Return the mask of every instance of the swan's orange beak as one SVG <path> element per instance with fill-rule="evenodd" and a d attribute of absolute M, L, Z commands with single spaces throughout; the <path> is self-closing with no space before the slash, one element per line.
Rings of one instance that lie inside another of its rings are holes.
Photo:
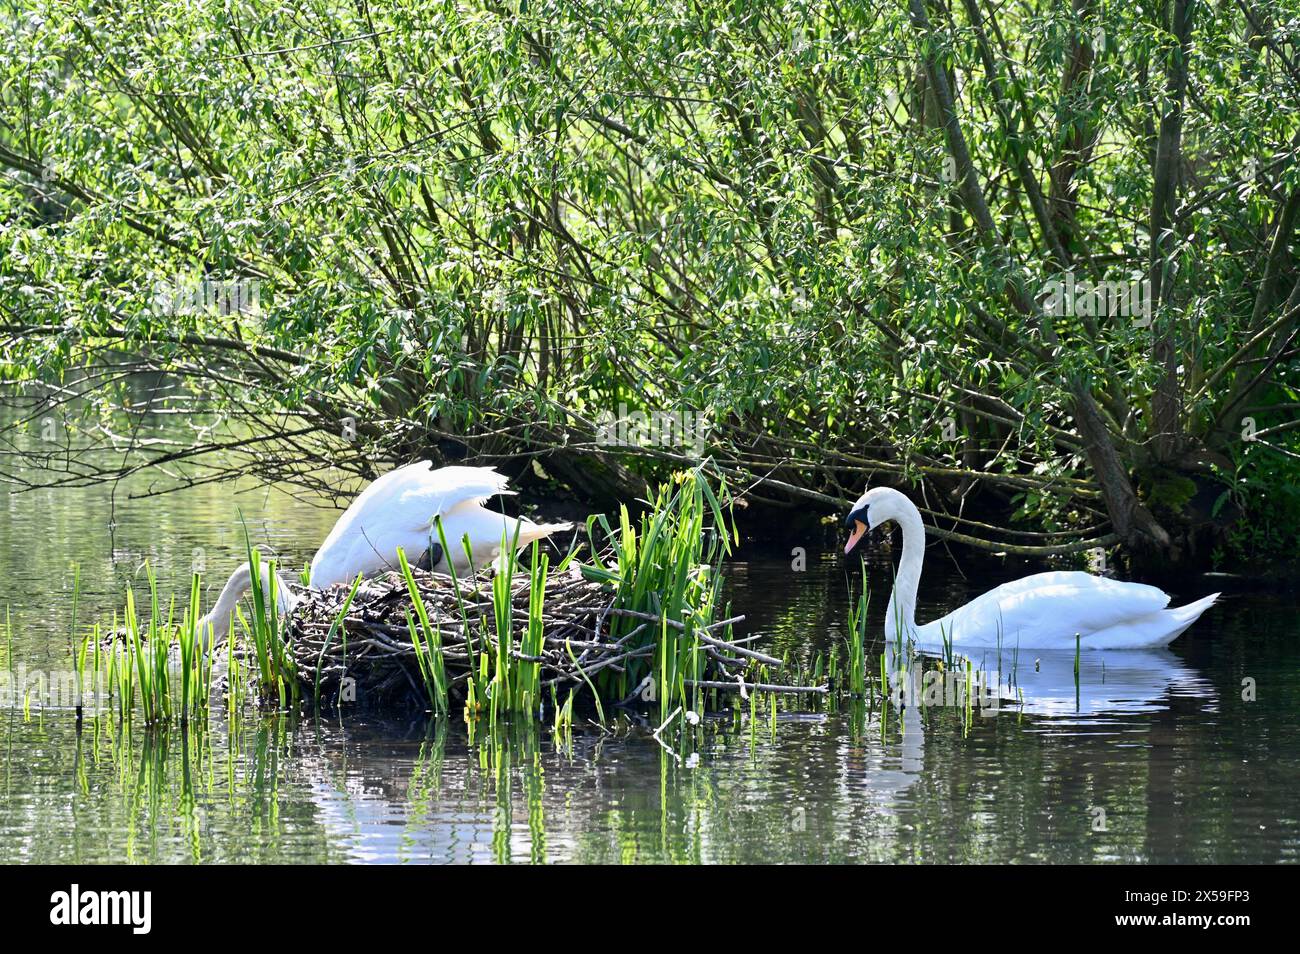
<path fill-rule="evenodd" d="M 851 552 L 866 532 L 868 528 L 860 521 L 855 521 L 855 528 L 846 542 L 844 549 L 844 554 L 847 555 Z"/>

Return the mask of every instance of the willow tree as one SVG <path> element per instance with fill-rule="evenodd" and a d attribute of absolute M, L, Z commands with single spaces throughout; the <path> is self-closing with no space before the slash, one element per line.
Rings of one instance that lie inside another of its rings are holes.
<path fill-rule="evenodd" d="M 55 482 L 82 483 L 166 460 L 181 483 L 252 466 L 264 477 L 316 482 L 323 462 L 360 473 L 420 453 L 527 461 L 588 494 L 634 492 L 640 476 L 678 466 L 700 450 L 658 431 L 640 447 L 610 446 L 609 421 L 638 414 L 709 423 L 706 451 L 760 502 L 842 504 L 871 479 L 917 488 L 947 536 L 1000 550 L 1050 554 L 1113 545 L 1166 562 L 1201 556 L 1226 540 L 1247 549 L 1292 538 L 1300 520 L 1294 486 L 1297 172 L 1297 22 L 1285 3 L 931 2 L 533 1 L 306 2 L 10 2 L 0 15 L 1 333 L 6 336 L 4 374 L 31 421 L 64 407 L 79 427 L 77 449 L 131 444 L 114 411 L 183 410 L 201 416 L 195 439 L 112 458 L 58 448 Z M 162 372 L 176 387 L 142 387 L 140 371 Z"/>

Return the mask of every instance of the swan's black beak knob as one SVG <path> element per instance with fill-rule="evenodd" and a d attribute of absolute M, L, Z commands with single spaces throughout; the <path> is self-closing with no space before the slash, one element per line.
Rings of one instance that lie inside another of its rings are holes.
<path fill-rule="evenodd" d="M 852 530 L 844 548 L 844 555 L 849 555 L 866 533 L 869 526 L 867 512 L 869 507 L 863 506 L 852 511 L 845 520 L 845 527 Z"/>

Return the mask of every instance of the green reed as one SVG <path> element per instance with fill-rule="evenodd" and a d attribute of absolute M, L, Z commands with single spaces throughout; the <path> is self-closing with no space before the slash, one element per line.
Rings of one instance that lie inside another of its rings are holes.
<path fill-rule="evenodd" d="M 85 678 L 84 667 L 86 652 L 86 639 L 82 640 L 79 651 L 77 647 L 77 628 L 80 586 L 80 564 L 73 564 L 73 576 L 71 620 L 68 635 L 69 651 L 73 665 L 76 688 L 76 708 L 78 720 L 82 718 L 85 696 Z"/>
<path fill-rule="evenodd" d="M 518 541 L 518 527 L 512 540 L 502 535 L 502 557 L 491 582 L 491 632 L 486 619 L 471 620 L 454 564 L 448 558 L 447 565 L 461 620 L 467 651 L 475 662 L 466 683 L 465 717 L 468 722 L 486 714 L 492 727 L 502 720 L 539 713 L 542 705 L 541 658 L 545 637 L 544 615 L 546 586 L 551 562 L 536 541 L 531 547 L 528 570 L 529 604 L 526 617 L 519 621 L 514 603 L 517 568 L 514 556 Z M 398 556 L 415 615 L 407 620 L 425 690 L 436 713 L 447 713 L 449 681 L 446 674 L 441 632 L 431 624 L 404 552 Z M 450 554 L 441 520 L 435 518 L 435 528 L 444 552 Z M 467 536 L 461 540 L 473 574 L 473 556 Z M 567 556 L 557 569 L 563 569 L 569 560 Z"/>
<path fill-rule="evenodd" d="M 635 523 L 623 507 L 617 532 L 601 516 L 587 523 L 595 552 L 611 550 L 614 558 L 607 567 L 598 557 L 581 569 L 585 576 L 613 584 L 617 588 L 616 607 L 643 615 L 643 619 L 612 614 L 610 640 L 627 639 L 631 657 L 626 672 L 579 673 L 604 723 L 602 698 L 614 693 L 626 695 L 627 687 L 651 675 L 663 714 L 688 703 L 701 708 L 705 694 L 694 685 L 705 676 L 705 645 L 700 636 L 712 624 L 721 600 L 721 560 L 729 554 L 735 529 L 725 517 L 719 497 L 698 470 L 685 473 L 677 486 L 661 489 L 651 510 Z M 541 657 L 544 649 L 546 586 L 550 573 L 565 569 L 574 556 L 571 550 L 553 572 L 550 559 L 535 542 L 526 568 L 529 594 L 526 615 L 514 604 L 520 569 L 515 553 L 517 541 L 502 537 L 502 561 L 491 581 L 489 619 L 471 619 L 455 566 L 449 558 L 447 564 L 471 667 L 465 686 L 465 719 L 471 722 L 484 714 L 492 727 L 502 720 L 540 713 L 543 700 Z M 435 713 L 447 714 L 450 683 L 445 666 L 443 634 L 431 623 L 406 555 L 398 557 L 412 607 L 407 622 L 424 691 Z M 561 711 L 552 686 L 558 731 L 572 727 L 573 690 Z M 452 553 L 441 520 L 435 519 L 434 530 L 445 554 Z M 466 538 L 462 542 L 473 574 L 473 555 Z M 715 636 L 730 639 L 729 625 Z"/>
<path fill-rule="evenodd" d="M 134 712 L 136 691 L 138 687 L 143 720 L 147 724 L 156 724 L 170 714 L 169 673 L 167 663 L 168 647 L 162 638 L 156 584 L 151 567 L 146 564 L 150 593 L 150 618 L 147 624 L 142 623 L 137 612 L 134 588 L 128 584 L 124 618 L 125 630 L 122 646 L 114 645 L 115 652 L 120 652 L 118 663 L 120 707 L 124 717 L 129 719 Z"/>
<path fill-rule="evenodd" d="M 232 623 L 231 632 L 227 633 L 226 647 L 227 651 L 227 711 L 232 722 L 245 705 L 246 689 L 246 677 L 244 671 L 244 665 L 240 657 L 235 651 Z"/>
<path fill-rule="evenodd" d="M 400 566 L 415 613 L 415 619 L 408 610 L 406 620 L 424 688 L 434 712 L 444 717 L 449 711 L 448 682 L 445 666 L 441 629 L 432 626 L 425 606 L 403 549 L 399 547 L 397 551 Z"/>
<path fill-rule="evenodd" d="M 203 652 L 202 634 L 198 632 L 198 621 L 201 616 L 199 605 L 201 580 L 198 573 L 193 573 L 191 581 L 189 606 L 177 635 L 180 659 L 181 695 L 180 715 L 182 724 L 186 723 L 191 716 L 198 718 L 207 709 L 210 691 L 211 663 L 209 655 Z"/>
<path fill-rule="evenodd" d="M 888 669 L 887 652 L 882 651 L 880 655 L 880 698 L 882 709 L 885 708 L 886 700 L 889 694 L 890 689 Z"/>
<path fill-rule="evenodd" d="M 494 665 L 492 679 L 489 685 L 488 698 L 491 724 L 494 728 L 499 716 L 513 709 L 513 688 L 515 671 L 513 664 L 513 610 L 512 590 L 515 561 L 509 556 L 503 556 L 498 572 L 492 577 L 492 606 L 496 640 L 492 657 Z M 501 542 L 501 551 L 503 555 L 515 553 L 503 531 Z"/>
<path fill-rule="evenodd" d="M 516 561 L 506 556 L 493 579 L 492 600 L 495 630 L 495 648 L 492 678 L 489 688 L 490 713 L 493 721 L 509 715 L 523 716 L 539 712 L 541 706 L 540 659 L 544 642 L 544 612 L 546 584 L 550 565 L 548 557 L 535 541 L 530 548 L 528 615 L 519 628 L 518 644 L 516 649 L 513 595 Z M 517 528 L 515 540 L 502 539 L 502 554 L 514 554 L 517 543 Z"/>
<path fill-rule="evenodd" d="M 862 563 L 861 576 L 861 589 L 855 600 L 851 598 L 848 610 L 847 663 L 848 690 L 853 697 L 862 698 L 866 697 L 867 669 L 867 638 L 869 595 L 866 566 Z"/>
<path fill-rule="evenodd" d="M 472 661 L 478 653 L 479 663 L 477 670 L 471 667 L 466 689 L 465 716 L 467 720 L 475 717 L 488 694 L 488 661 L 486 655 L 478 649 L 474 625 L 464 600 L 450 547 L 440 514 L 434 517 L 434 526 L 443 553 L 462 624 L 467 653 Z M 477 580 L 471 544 L 468 534 L 462 537 L 461 544 L 467 558 L 470 580 Z"/>
<path fill-rule="evenodd" d="M 570 643 L 567 639 L 565 646 L 567 653 L 577 669 L 579 674 L 588 688 L 597 711 L 598 723 L 603 726 L 606 724 L 606 718 L 600 693 L 590 677 L 581 667 Z"/>
<path fill-rule="evenodd" d="M 573 709 L 575 694 L 575 690 L 570 689 L 563 705 L 556 703 L 553 688 L 554 717 L 552 733 L 555 746 L 559 749 L 571 751 L 573 742 Z"/>
<path fill-rule="evenodd" d="M 342 642 L 344 664 L 346 665 L 347 655 L 347 634 L 345 622 L 348 613 L 363 580 L 363 575 L 358 572 L 343 603 L 331 622 L 317 660 L 314 683 L 314 705 L 320 705 L 321 668 L 326 651 L 332 645 L 336 634 L 341 636 Z M 404 553 L 399 546 L 398 554 L 404 568 L 406 567 Z M 408 627 L 410 621 L 408 612 Z M 419 648 L 417 643 L 417 654 Z"/>
<path fill-rule="evenodd" d="M 262 694 L 272 692 L 283 701 L 283 688 L 274 667 L 275 658 L 272 643 L 277 636 L 275 621 L 271 618 L 275 612 L 275 601 L 271 600 L 269 606 L 262 586 L 260 552 L 249 547 L 247 551 L 250 571 L 252 606 L 251 620 L 237 609 L 237 617 L 252 640 L 253 657 L 257 665 L 258 679 Z"/>
<path fill-rule="evenodd" d="M 692 683 L 704 677 L 705 655 L 700 634 L 708 630 L 719 608 L 723 578 L 720 566 L 738 540 L 735 524 L 729 518 L 729 498 L 724 480 L 715 491 L 701 467 L 680 474 L 677 486 L 661 486 L 650 508 L 634 522 L 626 506 L 620 508 L 618 529 L 613 528 L 602 514 L 589 519 L 587 526 L 593 552 L 592 564 L 581 569 L 589 578 L 607 581 L 617 586 L 616 608 L 650 616 L 650 620 L 612 614 L 610 639 L 628 638 L 629 651 L 646 651 L 629 659 L 622 674 L 607 669 L 595 675 L 596 688 L 623 697 L 649 673 L 654 679 L 661 716 L 665 718 L 679 706 L 700 705 L 703 694 L 688 692 Z M 613 560 L 606 566 L 599 555 L 608 548 Z M 729 639 L 730 627 L 721 636 Z"/>
<path fill-rule="evenodd" d="M 515 711 L 522 712 L 538 711 L 541 704 L 541 667 L 538 661 L 544 647 L 544 628 L 543 613 L 549 565 L 549 556 L 541 551 L 538 542 L 534 541 L 531 547 L 529 594 L 529 616 L 522 634 L 515 680 Z"/>
<path fill-rule="evenodd" d="M 259 694 L 263 700 L 276 699 L 281 709 L 298 703 L 300 690 L 295 661 L 286 644 L 279 607 L 276 560 L 267 562 L 268 575 L 272 583 L 272 591 L 268 592 L 261 573 L 261 553 L 252 546 L 246 525 L 244 529 L 245 549 L 250 573 L 251 619 L 239 611 L 239 619 L 252 641 L 259 679 Z"/>

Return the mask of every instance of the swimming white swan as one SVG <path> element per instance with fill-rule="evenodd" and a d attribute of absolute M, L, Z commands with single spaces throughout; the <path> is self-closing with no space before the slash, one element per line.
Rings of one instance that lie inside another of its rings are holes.
<path fill-rule="evenodd" d="M 507 478 L 488 467 L 451 466 L 433 470 L 431 461 L 421 461 L 392 470 L 369 485 L 343 513 L 312 560 L 309 577 L 312 589 L 323 589 L 336 584 L 351 584 L 358 574 L 368 577 L 399 567 L 397 549 L 401 547 L 412 563 L 433 571 L 447 572 L 448 564 L 433 521 L 440 516 L 448 547 L 452 550 L 451 565 L 459 575 L 469 571 L 469 562 L 462 540 L 468 536 L 476 569 L 488 566 L 500 556 L 503 538 L 520 549 L 555 532 L 571 529 L 570 523 L 537 524 L 491 511 L 482 505 L 491 496 L 510 494 Z M 235 570 L 221 592 L 214 607 L 198 624 L 206 645 L 228 633 L 235 606 L 251 586 L 251 574 L 247 562 Z M 267 565 L 262 567 L 264 593 L 275 591 L 280 613 L 288 614 L 299 601 L 281 578 L 271 579 Z"/>
<path fill-rule="evenodd" d="M 997 587 L 938 620 L 918 627 L 915 621 L 916 600 L 924 554 L 924 526 L 918 509 L 905 495 L 888 487 L 870 489 L 855 503 L 844 524 L 853 530 L 843 550 L 847 556 L 866 532 L 892 519 L 902 527 L 903 550 L 887 611 L 885 629 L 887 639 L 894 640 L 900 627 L 922 649 L 982 647 L 1074 649 L 1076 633 L 1082 649 L 1144 649 L 1167 645 L 1191 625 L 1219 597 L 1217 593 L 1181 607 L 1166 609 L 1171 597 L 1154 586 L 1110 580 L 1077 571 L 1041 572 Z"/>

